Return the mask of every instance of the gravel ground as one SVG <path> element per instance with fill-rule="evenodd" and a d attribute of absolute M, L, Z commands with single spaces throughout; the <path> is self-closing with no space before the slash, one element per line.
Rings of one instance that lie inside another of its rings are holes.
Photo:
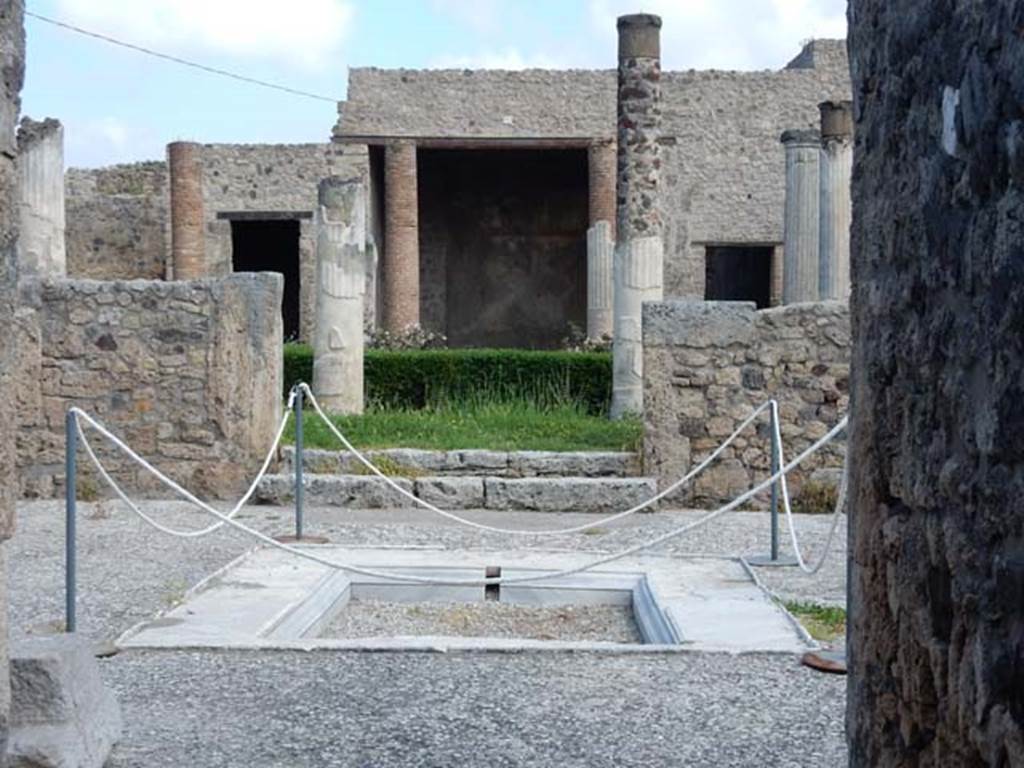
<path fill-rule="evenodd" d="M 517 605 L 491 601 L 472 603 L 401 603 L 370 600 L 352 600 L 320 636 L 331 638 L 347 638 L 423 636 L 491 637 L 565 641 L 585 641 L 627 643 L 640 643 L 642 639 L 629 607 L 601 605 L 573 605 L 550 607 Z"/>
<path fill-rule="evenodd" d="M 611 656 L 588 654 L 392 654 L 245 652 L 132 652 L 102 662 L 105 677 L 122 698 L 127 730 L 110 766 L 364 766 L 549 765 L 838 766 L 846 763 L 843 736 L 844 680 L 803 669 L 791 656 L 700 654 Z M 250 539 L 228 528 L 201 540 L 172 539 L 145 526 L 117 503 L 81 504 L 79 519 L 79 631 L 96 640 L 112 640 L 128 627 L 175 603 L 191 585 L 251 547 Z M 309 509 L 305 529 L 341 545 L 404 544 L 488 549 L 527 548 L 612 551 L 640 542 L 697 518 L 698 512 L 643 514 L 593 533 L 535 539 L 481 533 L 446 523 L 419 511 Z M 8 545 L 11 636 L 51 632 L 61 626 L 63 614 L 63 510 L 56 501 L 20 504 L 17 533 Z M 669 553 L 756 553 L 766 550 L 768 521 L 765 515 L 738 512 L 654 550 Z M 793 569 L 757 569 L 766 585 L 785 598 L 842 604 L 845 593 L 844 559 L 837 555 L 812 579 Z M 479 512 L 475 520 L 538 528 L 564 526 L 594 518 L 583 515 Z M 291 526 L 291 510 L 258 506 L 245 512 L 244 521 L 268 533 L 287 533 Z M 179 503 L 151 502 L 146 510 L 168 524 L 199 527 L 207 519 Z M 827 517 L 805 517 L 796 524 L 812 555 L 829 527 Z M 845 550 L 845 526 L 841 523 L 836 552 Z"/>

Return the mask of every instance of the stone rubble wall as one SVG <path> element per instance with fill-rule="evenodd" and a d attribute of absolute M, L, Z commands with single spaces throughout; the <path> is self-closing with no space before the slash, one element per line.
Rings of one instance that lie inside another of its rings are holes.
<path fill-rule="evenodd" d="M 1024 129 L 1019 106 L 1024 87 L 1024 5 L 1014 0 L 941 4 L 928 0 L 853 0 L 850 10 L 855 129 L 851 242 L 854 344 L 851 389 L 854 416 L 851 445 L 851 587 L 847 732 L 852 768 L 903 766 L 1024 766 L 1024 255 Z"/>
<path fill-rule="evenodd" d="M 161 470 L 201 496 L 230 497 L 241 491 L 257 468 L 274 435 L 281 410 L 281 277 L 267 274 L 239 274 L 223 279 L 186 282 L 66 280 L 39 283 L 19 314 L 17 326 L 20 375 L 15 393 L 20 421 L 17 444 L 22 494 L 51 497 L 64 485 L 64 413 L 73 404 L 95 416 Z M 98 436 L 90 440 L 130 489 L 150 494 L 159 487 L 152 478 L 110 450 Z M 107 491 L 81 454 L 82 494 Z"/>
<path fill-rule="evenodd" d="M 781 431 L 787 459 L 793 457 L 827 432 L 848 410 L 850 335 L 848 307 L 840 302 L 805 303 L 758 311 L 753 303 L 668 301 L 644 304 L 644 472 L 657 477 L 662 488 L 679 478 L 717 448 L 760 404 L 772 397 L 779 401 Z M 767 414 L 738 438 L 676 501 L 708 507 L 728 501 L 766 477 L 771 463 Z M 789 477 L 792 492 L 816 469 L 841 466 L 844 441 L 839 438 Z"/>

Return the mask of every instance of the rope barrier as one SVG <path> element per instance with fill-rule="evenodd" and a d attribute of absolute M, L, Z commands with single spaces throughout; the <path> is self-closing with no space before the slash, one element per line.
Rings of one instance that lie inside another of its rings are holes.
<path fill-rule="evenodd" d="M 704 525 L 734 509 L 778 481 L 833 439 L 846 428 L 848 421 L 846 416 L 821 438 L 768 478 L 725 505 L 697 520 L 674 529 L 650 540 L 570 569 L 516 577 L 487 577 L 480 579 L 440 579 L 390 573 L 339 562 L 283 543 L 234 519 L 200 500 L 158 470 L 99 422 L 77 407 L 70 410 L 76 420 L 80 417 L 130 458 L 175 491 L 200 508 L 218 519 L 222 525 L 227 524 L 268 545 L 330 568 L 400 583 L 418 583 L 448 586 L 482 586 L 526 583 L 550 580 L 578 574 L 646 550 Z M 106 480 L 116 486 L 109 474 L 105 471 L 94 452 L 89 451 L 89 456 Z M 129 503 L 130 508 L 139 513 L 137 505 Z"/>

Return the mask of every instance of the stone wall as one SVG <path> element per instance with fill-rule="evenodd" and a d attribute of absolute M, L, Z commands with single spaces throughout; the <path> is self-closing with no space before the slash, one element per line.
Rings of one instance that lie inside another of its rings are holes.
<path fill-rule="evenodd" d="M 17 356 L 10 330 L 13 326 L 16 303 L 18 210 L 18 174 L 15 161 L 17 151 L 16 130 L 20 108 L 20 91 L 23 83 L 25 46 L 23 20 L 24 6 L 22 0 L 3 0 L 0 4 L 0 75 L 3 81 L 0 96 L 0 327 L 6 331 L 0 339 L 0 414 L 0 756 L 6 752 L 9 719 L 10 695 L 8 654 L 6 541 L 14 531 L 17 484 L 14 446 L 16 414 L 14 399 L 8 395 L 13 389 L 16 374 Z"/>
<path fill-rule="evenodd" d="M 850 346 L 849 311 L 839 302 L 798 304 L 757 311 L 753 303 L 668 301 L 644 304 L 644 471 L 657 476 L 662 487 L 674 481 L 713 451 L 761 404 L 772 397 L 779 401 L 781 431 L 787 458 L 792 458 L 826 433 L 847 412 Z M 691 492 L 681 493 L 678 501 L 706 506 L 728 501 L 767 476 L 771 461 L 767 415 L 735 441 L 716 462 L 697 478 Z M 842 441 L 836 441 L 790 476 L 790 489 L 797 491 L 803 479 L 817 468 L 841 466 Z"/>
<path fill-rule="evenodd" d="M 1019 106 L 1024 88 L 1024 4 L 1010 0 L 971 3 L 853 0 L 850 11 L 855 127 L 852 242 L 853 420 L 851 451 L 851 622 L 848 644 L 848 736 L 851 766 L 1024 766 L 1024 304 L 1024 127 Z"/>
<path fill-rule="evenodd" d="M 249 274 L 194 282 L 69 280 L 40 283 L 19 314 L 20 379 L 16 391 L 18 411 L 22 416 L 17 443 L 22 492 L 30 496 L 51 496 L 63 482 L 64 413 L 73 404 L 100 419 L 155 465 L 194 492 L 221 497 L 238 493 L 258 466 L 273 437 L 281 409 L 281 280 L 277 275 Z M 150 492 L 157 488 L 152 479 L 103 446 L 101 455 L 110 458 L 129 488 Z M 102 489 L 94 473 L 87 472 L 83 488 Z"/>
<path fill-rule="evenodd" d="M 69 278 L 112 279 L 140 279 L 157 280 L 165 278 L 169 251 L 169 213 L 167 168 L 165 162 L 148 162 L 93 169 L 69 169 L 65 175 L 65 197 L 67 270 Z"/>

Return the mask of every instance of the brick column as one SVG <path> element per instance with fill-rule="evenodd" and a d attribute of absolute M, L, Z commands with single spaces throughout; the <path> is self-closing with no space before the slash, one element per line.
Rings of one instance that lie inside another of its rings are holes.
<path fill-rule="evenodd" d="M 653 15 L 639 14 L 619 17 L 617 26 L 619 34 L 617 111 L 618 123 L 617 235 L 614 272 L 614 321 L 612 418 L 643 410 L 643 388 L 641 314 L 643 302 L 661 300 L 663 292 L 664 225 L 660 205 L 661 164 L 659 140 L 661 131 L 660 38 L 661 18 Z"/>
<path fill-rule="evenodd" d="M 785 197 L 783 287 L 783 304 L 818 300 L 819 286 L 819 175 L 820 135 L 817 130 L 789 130 L 782 133 L 781 140 L 785 147 L 786 189 Z"/>
<path fill-rule="evenodd" d="M 588 151 L 589 185 L 589 219 L 590 227 L 587 234 L 587 337 L 595 341 L 613 335 L 613 260 L 616 218 L 617 149 L 614 140 L 599 140 L 591 144 Z"/>
<path fill-rule="evenodd" d="M 420 277 L 419 270 L 417 152 L 415 142 L 397 142 L 387 146 L 385 156 L 385 228 L 383 262 L 383 328 L 391 332 L 398 332 L 420 324 Z"/>
<path fill-rule="evenodd" d="M 171 226 L 172 244 L 172 266 L 174 279 L 181 280 L 199 279 L 208 276 L 205 254 L 201 146 L 192 142 L 175 142 L 168 145 L 168 161 L 170 177 Z"/>
<path fill-rule="evenodd" d="M 833 102 L 827 101 L 819 105 L 821 117 L 821 139 L 819 201 L 819 299 L 848 300 L 850 288 L 850 247 L 852 151 L 853 137 L 852 101 Z"/>

